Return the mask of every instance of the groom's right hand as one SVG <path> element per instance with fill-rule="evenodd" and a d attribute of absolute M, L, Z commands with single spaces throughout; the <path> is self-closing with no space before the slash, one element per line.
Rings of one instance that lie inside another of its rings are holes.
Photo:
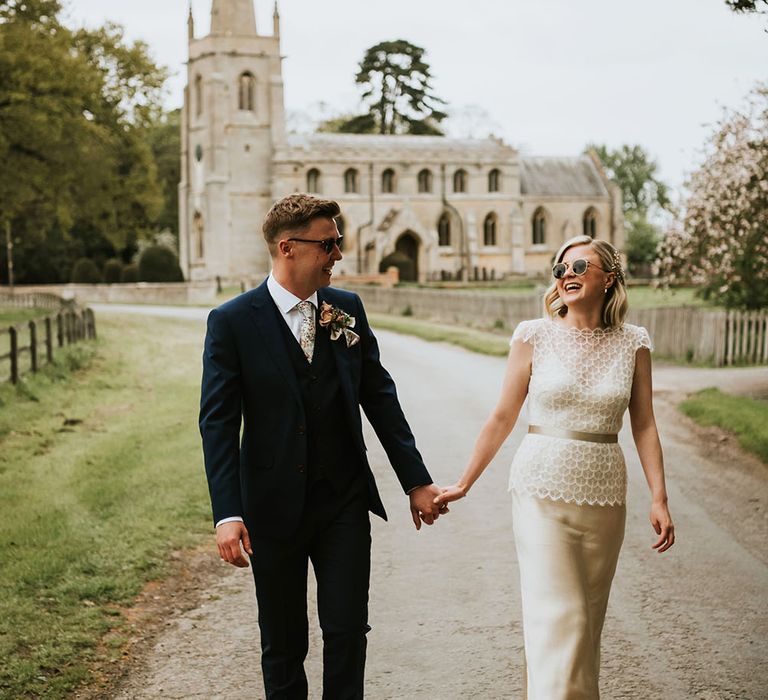
<path fill-rule="evenodd" d="M 221 558 L 225 561 L 235 566 L 243 568 L 248 567 L 248 560 L 243 553 L 243 548 L 248 555 L 253 554 L 248 532 L 243 522 L 235 521 L 220 524 L 216 529 L 216 540 L 219 553 Z"/>

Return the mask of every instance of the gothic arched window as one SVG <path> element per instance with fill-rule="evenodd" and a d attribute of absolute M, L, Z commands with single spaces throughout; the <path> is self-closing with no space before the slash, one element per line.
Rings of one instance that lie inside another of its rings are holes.
<path fill-rule="evenodd" d="M 395 193 L 395 175 L 394 170 L 388 168 L 382 172 L 381 189 L 382 193 Z"/>
<path fill-rule="evenodd" d="M 320 193 L 320 171 L 316 168 L 311 168 L 307 173 L 306 177 L 307 193 Z"/>
<path fill-rule="evenodd" d="M 194 94 L 195 112 L 196 116 L 200 116 L 203 112 L 203 89 L 202 76 L 197 75 L 195 79 L 194 86 Z"/>
<path fill-rule="evenodd" d="M 583 234 L 592 238 L 595 238 L 597 231 L 597 212 L 592 206 L 585 211 L 583 218 Z"/>
<path fill-rule="evenodd" d="M 496 192 L 500 191 L 500 178 L 501 172 L 497 169 L 492 169 L 488 175 L 488 192 Z"/>
<path fill-rule="evenodd" d="M 466 192 L 467 188 L 467 173 L 464 169 L 459 169 L 454 173 L 453 180 L 453 191 L 456 193 L 462 193 Z"/>
<path fill-rule="evenodd" d="M 246 71 L 239 76 L 239 89 L 238 93 L 239 97 L 238 104 L 239 109 L 245 111 L 255 111 L 255 84 L 256 80 L 252 73 Z"/>
<path fill-rule="evenodd" d="M 485 217 L 483 229 L 483 241 L 485 246 L 497 246 L 497 217 L 495 213 L 491 212 Z"/>
<path fill-rule="evenodd" d="M 544 244 L 546 240 L 546 217 L 545 210 L 540 207 L 534 213 L 532 220 L 532 244 L 537 245 Z"/>
<path fill-rule="evenodd" d="M 422 169 L 418 174 L 418 193 L 430 193 L 432 190 L 432 172 L 428 169 Z"/>
<path fill-rule="evenodd" d="M 440 217 L 438 221 L 438 246 L 451 246 L 451 228 L 450 215 L 445 211 Z"/>
<path fill-rule="evenodd" d="M 355 168 L 350 168 L 345 171 L 344 176 L 344 189 L 345 193 L 358 193 L 358 172 Z"/>

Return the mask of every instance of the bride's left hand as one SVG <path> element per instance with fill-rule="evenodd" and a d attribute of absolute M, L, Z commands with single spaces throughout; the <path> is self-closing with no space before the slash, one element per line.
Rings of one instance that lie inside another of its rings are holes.
<path fill-rule="evenodd" d="M 655 532 L 659 535 L 658 540 L 651 546 L 659 553 L 666 551 L 674 544 L 675 540 L 674 525 L 666 502 L 653 502 L 651 507 L 650 520 Z"/>
<path fill-rule="evenodd" d="M 435 497 L 433 501 L 436 505 L 441 506 L 453 501 L 455 501 L 465 497 L 467 493 L 466 487 L 459 483 L 441 489 L 442 493 Z"/>

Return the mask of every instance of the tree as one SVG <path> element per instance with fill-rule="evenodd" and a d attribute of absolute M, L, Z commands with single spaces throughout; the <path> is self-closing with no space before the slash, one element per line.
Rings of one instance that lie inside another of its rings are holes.
<path fill-rule="evenodd" d="M 645 217 L 656 208 L 669 210 L 671 206 L 668 188 L 656 175 L 658 167 L 641 145 L 622 145 L 618 150 L 610 150 L 604 145 L 587 145 L 586 152 L 594 151 L 600 160 L 608 177 L 621 188 L 623 200 L 623 210 L 625 214 L 631 212 Z"/>
<path fill-rule="evenodd" d="M 593 151 L 600 160 L 608 177 L 621 188 L 627 246 L 626 251 L 630 272 L 645 275 L 656 257 L 656 248 L 660 235 L 658 228 L 648 220 L 657 217 L 663 211 L 672 211 L 672 206 L 667 185 L 657 177 L 657 165 L 641 145 L 624 145 L 614 151 L 603 145 L 591 145 L 586 147 L 586 152 Z"/>
<path fill-rule="evenodd" d="M 155 221 L 156 228 L 170 230 L 178 238 L 178 185 L 180 178 L 180 160 L 179 156 L 181 143 L 181 109 L 176 109 L 165 114 L 149 128 L 148 135 L 149 143 L 157 170 L 157 178 L 162 194 L 162 207 Z"/>
<path fill-rule="evenodd" d="M 143 251 L 138 262 L 138 276 L 140 281 L 151 282 L 182 282 L 184 278 L 175 253 L 170 249 L 160 245 L 153 245 Z"/>
<path fill-rule="evenodd" d="M 147 138 L 147 129 L 159 118 L 166 71 L 153 63 L 143 43 L 126 44 L 121 27 L 109 24 L 95 30 L 70 31 L 57 19 L 62 7 L 57 0 L 6 0 L 0 3 L 0 158 L 0 223 L 11 220 L 20 282 L 67 280 L 75 258 L 91 254 L 91 242 L 98 241 L 102 261 L 140 236 L 155 229 L 162 202 L 156 179 L 155 159 Z M 66 257 L 48 266 L 24 257 L 25 253 L 39 258 L 49 245 Z"/>
<path fill-rule="evenodd" d="M 432 93 L 430 68 L 424 59 L 424 49 L 404 40 L 382 42 L 368 49 L 360 63 L 355 79 L 357 84 L 363 87 L 362 99 L 369 109 L 367 113 L 355 116 L 335 125 L 339 131 L 356 133 L 405 134 L 422 134 L 443 135 L 438 125 L 447 115 L 438 108 L 444 101 Z"/>
<path fill-rule="evenodd" d="M 765 13 L 767 9 L 761 9 L 761 6 L 766 6 L 768 9 L 768 0 L 725 0 L 727 6 L 736 13 Z"/>
<path fill-rule="evenodd" d="M 724 115 L 706 145 L 702 164 L 693 174 L 687 184 L 689 195 L 685 203 L 684 221 L 667 234 L 660 247 L 657 265 L 668 283 L 689 282 L 699 285 L 702 296 L 732 308 L 757 309 L 768 307 L 768 153 L 768 84 L 758 84 L 751 92 L 745 107 Z"/>
<path fill-rule="evenodd" d="M 768 0 L 725 0 L 727 6 L 734 12 L 742 14 L 768 14 Z"/>

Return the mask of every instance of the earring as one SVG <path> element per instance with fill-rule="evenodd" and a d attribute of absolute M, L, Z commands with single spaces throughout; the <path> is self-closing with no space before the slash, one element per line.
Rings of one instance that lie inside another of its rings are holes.
<path fill-rule="evenodd" d="M 604 293 L 607 294 L 607 292 L 609 288 L 610 287 L 605 287 L 604 289 Z"/>

